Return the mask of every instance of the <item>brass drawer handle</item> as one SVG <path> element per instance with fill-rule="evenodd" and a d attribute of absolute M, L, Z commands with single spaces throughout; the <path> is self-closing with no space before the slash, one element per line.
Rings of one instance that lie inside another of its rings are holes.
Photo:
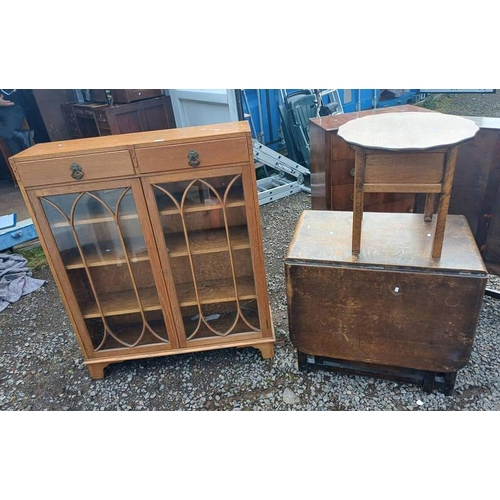
<path fill-rule="evenodd" d="M 71 173 L 71 177 L 76 180 L 80 180 L 84 177 L 84 173 L 82 167 L 77 163 L 73 163 L 70 167 Z"/>
<path fill-rule="evenodd" d="M 187 156 L 188 160 L 188 164 L 192 167 L 198 167 L 201 163 L 199 159 L 199 153 L 194 150 L 190 150 Z"/>
<path fill-rule="evenodd" d="M 355 177 L 355 168 L 351 168 L 349 172 L 351 177 Z"/>
<path fill-rule="evenodd" d="M 354 194 L 350 194 L 349 199 L 352 201 L 354 201 Z"/>

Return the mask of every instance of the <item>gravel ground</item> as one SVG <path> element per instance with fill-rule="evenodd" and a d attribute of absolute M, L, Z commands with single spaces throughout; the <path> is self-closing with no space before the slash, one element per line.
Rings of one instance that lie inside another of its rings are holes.
<path fill-rule="evenodd" d="M 222 350 L 127 362 L 110 365 L 103 380 L 93 381 L 83 363 L 80 350 L 48 267 L 33 272 L 35 277 L 48 280 L 41 289 L 24 297 L 0 314 L 0 409 L 17 411 L 66 410 L 325 410 L 500 410 L 500 351 L 499 338 L 500 300 L 485 296 L 470 363 L 458 373 L 454 396 L 446 396 L 437 391 L 428 395 L 420 387 L 407 383 L 321 371 L 302 373 L 297 368 L 296 353 L 289 339 L 284 276 L 283 259 L 300 213 L 310 207 L 310 194 L 298 193 L 260 207 L 262 221 L 268 285 L 276 335 L 275 358 L 263 361 L 259 351 L 250 348 Z M 500 93 L 491 95 L 433 97 L 432 106 L 447 104 L 446 112 L 468 116 L 500 116 Z M 488 287 L 500 290 L 500 278 L 490 274 Z"/>
<path fill-rule="evenodd" d="M 500 89 L 495 92 L 497 93 L 479 94 L 431 94 L 423 102 L 418 104 L 429 108 L 434 109 L 440 112 L 456 115 L 476 117 L 500 117 Z"/>

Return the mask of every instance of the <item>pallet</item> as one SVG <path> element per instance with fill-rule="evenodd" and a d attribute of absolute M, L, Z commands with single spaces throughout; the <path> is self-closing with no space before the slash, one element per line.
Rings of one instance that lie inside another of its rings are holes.
<path fill-rule="evenodd" d="M 316 356 L 297 351 L 298 355 L 298 367 L 301 372 L 306 372 L 317 369 L 337 372 L 337 373 L 379 378 L 415 384 L 422 387 L 426 393 L 431 393 L 436 389 L 448 396 L 453 395 L 457 372 L 455 371 L 444 373 L 389 366 L 378 365 L 358 362 L 354 362 L 321 356 Z"/>

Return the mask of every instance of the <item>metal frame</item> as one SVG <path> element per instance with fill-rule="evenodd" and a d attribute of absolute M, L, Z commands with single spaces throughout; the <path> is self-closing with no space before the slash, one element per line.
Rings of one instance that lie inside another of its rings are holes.
<path fill-rule="evenodd" d="M 310 176 L 310 171 L 306 168 L 259 142 L 253 138 L 253 150 L 256 169 L 264 164 L 278 172 L 265 178 L 257 180 L 259 206 L 265 204 L 301 191 L 310 193 L 311 189 L 304 184 L 305 176 Z M 285 176 L 287 175 L 296 179 L 291 180 Z"/>

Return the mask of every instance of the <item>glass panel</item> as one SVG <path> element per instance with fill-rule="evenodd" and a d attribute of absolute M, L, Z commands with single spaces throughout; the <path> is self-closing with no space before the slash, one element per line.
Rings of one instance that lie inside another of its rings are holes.
<path fill-rule="evenodd" d="M 208 338 L 216 336 L 226 336 L 230 334 L 243 333 L 259 330 L 259 324 L 257 304 L 255 298 L 247 301 L 242 300 L 238 303 L 229 301 L 213 304 L 204 304 L 201 316 L 198 307 L 194 306 L 186 307 L 181 308 L 187 339 L 198 338 Z"/>
<path fill-rule="evenodd" d="M 137 313 L 101 318 L 91 318 L 86 321 L 88 331 L 94 347 L 95 351 L 103 351 L 111 349 L 123 348 L 125 346 L 141 346 L 153 344 L 158 344 L 158 338 L 167 338 L 168 334 L 166 329 L 165 324 L 161 311 L 149 311 L 142 315 Z"/>
<path fill-rule="evenodd" d="M 244 304 L 254 301 L 256 297 L 241 175 L 221 176 L 178 182 L 155 184 L 153 188 L 172 269 L 172 279 L 175 284 L 187 340 L 259 331 L 257 310 L 250 314 L 242 308 Z"/>
<path fill-rule="evenodd" d="M 154 279 L 131 188 L 118 188 L 70 194 L 42 197 L 41 201 L 80 309 L 87 325 L 94 347 L 96 351 L 120 347 L 132 347 L 145 344 L 168 343 L 168 338 Z"/>

